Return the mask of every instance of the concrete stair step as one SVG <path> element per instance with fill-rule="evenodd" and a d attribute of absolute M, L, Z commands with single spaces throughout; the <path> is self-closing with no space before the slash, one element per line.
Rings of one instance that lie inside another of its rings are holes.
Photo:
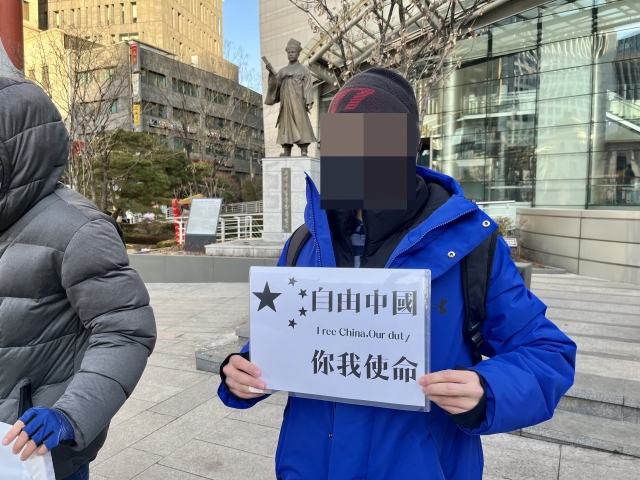
<path fill-rule="evenodd" d="M 577 373 L 573 386 L 561 400 L 558 406 L 560 410 L 588 415 L 640 425 L 640 382 L 613 378 L 590 374 Z"/>
<path fill-rule="evenodd" d="M 511 433 L 556 443 L 572 445 L 604 451 L 624 454 L 640 458 L 640 424 L 608 419 L 590 415 L 560 410 L 556 410 L 553 418 L 536 426 L 526 428 Z"/>
<path fill-rule="evenodd" d="M 203 348 L 196 351 L 195 355 L 196 361 L 196 370 L 204 371 L 212 373 L 219 374 L 219 370 L 222 363 L 229 354 L 240 352 L 240 347 L 235 343 L 231 343 L 223 345 Z"/>
<path fill-rule="evenodd" d="M 558 409 L 610 419 L 633 423 L 640 424 L 640 382 L 607 377 L 590 374 L 577 373 L 573 386 L 561 400 Z M 249 341 L 249 321 L 235 328 L 238 339 L 238 345 L 242 347 Z"/>
<path fill-rule="evenodd" d="M 250 322 L 245 322 L 236 328 L 235 332 L 238 339 L 238 344 L 241 348 L 249 342 L 250 328 Z"/>

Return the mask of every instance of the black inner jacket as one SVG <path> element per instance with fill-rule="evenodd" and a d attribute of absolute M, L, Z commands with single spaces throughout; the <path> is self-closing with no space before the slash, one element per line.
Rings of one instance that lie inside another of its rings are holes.
<path fill-rule="evenodd" d="M 360 268 L 384 268 L 395 249 L 408 232 L 420 225 L 434 212 L 448 201 L 451 195 L 445 188 L 436 183 L 428 183 L 420 176 L 416 175 L 416 199 L 407 210 L 362 210 L 362 218 L 365 234 L 365 244 L 360 264 Z M 328 210 L 327 214 L 332 238 L 332 242 L 337 268 L 354 268 L 354 256 L 351 244 L 351 236 L 359 223 L 353 210 Z M 486 418 L 486 391 L 482 377 L 478 374 L 484 393 L 479 403 L 469 411 L 457 414 L 446 413 L 455 423 L 471 429 L 479 427 Z M 458 366 L 457 369 L 467 370 Z"/>
<path fill-rule="evenodd" d="M 360 266 L 364 268 L 383 268 L 398 245 L 408 232 L 420 225 L 435 211 L 447 202 L 451 195 L 445 188 L 436 183 L 428 183 L 420 176 L 416 174 L 416 198 L 407 210 L 362 210 L 362 218 L 366 238 Z M 350 238 L 358 224 L 354 210 L 328 210 L 327 214 L 332 237 L 332 241 L 337 267 L 342 268 L 354 268 L 354 256 L 351 246 Z"/>

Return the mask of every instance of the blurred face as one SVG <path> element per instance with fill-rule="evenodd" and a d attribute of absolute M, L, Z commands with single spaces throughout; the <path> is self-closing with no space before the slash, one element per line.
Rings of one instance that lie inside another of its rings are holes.
<path fill-rule="evenodd" d="M 403 113 L 322 113 L 321 118 L 322 144 L 321 157 L 321 208 L 327 210 L 358 209 L 371 210 L 407 210 L 415 199 L 415 173 L 416 149 L 418 142 L 415 116 Z"/>
<path fill-rule="evenodd" d="M 293 48 L 287 48 L 286 51 L 288 59 L 289 62 L 293 62 L 297 60 L 299 55 L 299 53 L 297 49 Z"/>

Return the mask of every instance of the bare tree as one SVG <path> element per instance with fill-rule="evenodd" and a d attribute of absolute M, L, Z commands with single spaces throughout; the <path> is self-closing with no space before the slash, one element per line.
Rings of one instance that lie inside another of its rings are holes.
<path fill-rule="evenodd" d="M 238 66 L 238 82 L 242 85 L 261 94 L 262 90 L 262 80 L 260 71 L 250 67 L 250 56 L 242 46 L 234 44 L 233 42 L 225 41 L 224 50 L 224 57 L 230 62 Z"/>
<path fill-rule="evenodd" d="M 59 30 L 44 31 L 36 38 L 32 38 L 27 47 L 26 68 L 27 76 L 40 85 L 52 99 L 59 109 L 67 127 L 70 139 L 69 160 L 65 174 L 66 182 L 73 188 L 97 203 L 103 210 L 107 209 L 110 189 L 109 168 L 110 156 L 117 139 L 119 129 L 130 121 L 128 112 L 122 112 L 124 105 L 119 105 L 118 99 L 128 93 L 130 73 L 127 44 L 105 46 L 101 44 L 102 36 L 94 29 L 84 29 L 68 24 L 64 33 Z"/>
<path fill-rule="evenodd" d="M 171 105 L 171 128 L 176 136 L 174 140 L 183 147 L 190 166 L 192 181 L 179 193 L 183 196 L 202 194 L 208 197 L 220 196 L 220 190 L 226 188 L 228 182 L 224 181 L 225 168 L 231 168 L 235 158 L 249 160 L 252 178 L 254 164 L 262 150 L 262 123 L 258 120 L 260 112 L 256 93 L 230 80 L 184 63 L 175 61 L 170 69 L 171 79 L 165 88 L 156 87 L 156 91 L 166 105 Z M 257 73 L 246 70 L 247 57 L 241 47 L 233 50 L 237 55 L 234 59 L 240 63 L 239 70 L 249 84 L 256 82 Z M 143 112 L 150 108 L 143 106 Z"/>
<path fill-rule="evenodd" d="M 444 82 L 460 64 L 461 59 L 455 56 L 456 43 L 462 39 L 475 39 L 478 34 L 473 28 L 473 23 L 493 0 L 373 0 L 358 3 L 347 0 L 289 0 L 308 15 L 310 28 L 316 35 L 316 48 L 309 53 L 314 61 L 324 58 L 324 64 L 320 68 L 326 79 L 338 87 L 355 74 L 371 66 L 383 66 L 395 69 L 404 76 L 413 80 L 424 79 L 416 93 L 420 106 L 420 122 L 422 122 L 430 91 L 436 84 Z"/>

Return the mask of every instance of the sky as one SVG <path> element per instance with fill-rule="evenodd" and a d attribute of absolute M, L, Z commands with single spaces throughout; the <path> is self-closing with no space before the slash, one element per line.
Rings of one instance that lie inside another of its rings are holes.
<path fill-rule="evenodd" d="M 249 56 L 249 68 L 255 69 L 259 76 L 261 68 L 259 17 L 259 0 L 223 0 L 223 19 L 224 43 L 231 42 L 235 50 L 240 45 Z"/>

